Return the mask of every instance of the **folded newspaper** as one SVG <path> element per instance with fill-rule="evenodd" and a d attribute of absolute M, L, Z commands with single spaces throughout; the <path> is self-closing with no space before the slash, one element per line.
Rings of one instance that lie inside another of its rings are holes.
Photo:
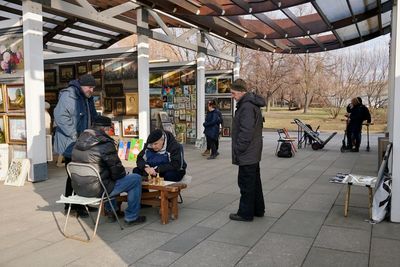
<path fill-rule="evenodd" d="M 377 180 L 377 177 L 361 175 L 353 174 L 348 174 L 338 173 L 336 176 L 331 178 L 329 182 L 334 183 L 339 183 L 346 184 L 350 183 L 354 185 L 365 186 L 369 186 L 374 187 Z"/>

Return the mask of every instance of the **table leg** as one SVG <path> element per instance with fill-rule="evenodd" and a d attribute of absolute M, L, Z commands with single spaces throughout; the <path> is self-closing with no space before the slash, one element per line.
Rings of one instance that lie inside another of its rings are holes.
<path fill-rule="evenodd" d="M 162 224 L 167 224 L 169 219 L 169 215 L 168 198 L 168 192 L 163 190 L 161 192 L 160 208 L 161 214 L 161 220 Z"/>
<path fill-rule="evenodd" d="M 346 217 L 348 216 L 348 212 L 350 197 L 351 190 L 351 186 L 352 185 L 348 184 L 347 189 L 345 200 L 344 212 L 344 216 Z"/>
<path fill-rule="evenodd" d="M 369 219 L 372 220 L 372 205 L 373 201 L 372 188 L 370 187 L 368 187 L 369 193 Z"/>
<path fill-rule="evenodd" d="M 178 196 L 177 196 L 173 198 L 172 197 L 171 201 L 172 209 L 171 207 L 172 211 L 173 219 L 178 219 Z"/>

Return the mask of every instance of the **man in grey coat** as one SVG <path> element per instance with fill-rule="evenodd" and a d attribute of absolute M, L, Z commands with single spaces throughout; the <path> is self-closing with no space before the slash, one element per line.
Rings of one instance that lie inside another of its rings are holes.
<path fill-rule="evenodd" d="M 56 153 L 64 156 L 66 166 L 71 160 L 72 150 L 80 134 L 85 130 L 91 127 L 97 116 L 92 96 L 95 85 L 95 78 L 91 75 L 87 74 L 81 76 L 79 80 L 71 80 L 68 87 L 60 91 L 58 103 L 54 110 L 54 119 L 57 126 L 55 131 L 54 142 L 54 149 Z M 71 195 L 73 191 L 70 178 L 68 175 L 66 183 L 65 196 L 67 197 Z M 82 217 L 88 216 L 85 210 L 79 206 L 73 206 L 73 209 Z M 68 209 L 67 204 L 64 208 Z"/>
<path fill-rule="evenodd" d="M 261 97 L 248 91 L 245 81 L 241 79 L 236 79 L 231 86 L 231 92 L 232 96 L 237 102 L 235 114 L 232 126 L 232 163 L 239 166 L 238 179 L 238 183 L 241 194 L 239 208 L 236 214 L 230 214 L 230 219 L 238 221 L 252 221 L 254 216 L 259 217 L 263 217 L 265 212 L 265 208 L 260 175 L 260 165 L 263 143 L 262 137 L 263 121 L 263 117 L 259 108 L 265 106 L 265 100 Z"/>

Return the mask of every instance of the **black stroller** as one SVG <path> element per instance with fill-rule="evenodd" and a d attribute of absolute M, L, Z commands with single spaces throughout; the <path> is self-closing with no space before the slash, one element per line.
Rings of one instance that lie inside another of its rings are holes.
<path fill-rule="evenodd" d="M 311 146 L 313 150 L 323 149 L 322 148 L 338 133 L 336 132 L 333 133 L 324 141 L 320 138 L 318 132 L 313 130 L 299 119 L 294 119 L 294 123 L 297 124 L 298 128 L 298 135 L 300 135 L 300 131 L 304 133 L 303 138 L 297 139 L 306 141 L 307 137 L 311 142 Z M 301 146 L 301 144 L 299 141 L 299 146 Z M 319 129 L 319 128 L 320 127 L 316 128 Z"/>

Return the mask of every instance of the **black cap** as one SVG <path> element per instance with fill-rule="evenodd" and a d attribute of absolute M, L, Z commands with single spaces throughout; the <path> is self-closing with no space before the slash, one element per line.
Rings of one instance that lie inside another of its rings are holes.
<path fill-rule="evenodd" d="M 103 116 L 97 116 L 94 123 L 96 127 L 97 126 L 110 127 L 112 125 L 111 120 L 110 118 Z"/>
<path fill-rule="evenodd" d="M 96 85 L 96 84 L 95 80 L 93 76 L 89 74 L 84 74 L 86 75 L 82 75 L 79 79 L 79 82 L 81 86 L 90 86 L 95 87 Z"/>
<path fill-rule="evenodd" d="M 153 143 L 157 141 L 162 138 L 163 134 L 163 131 L 159 129 L 155 129 L 157 130 L 152 131 L 148 137 L 147 142 L 149 144 Z"/>

